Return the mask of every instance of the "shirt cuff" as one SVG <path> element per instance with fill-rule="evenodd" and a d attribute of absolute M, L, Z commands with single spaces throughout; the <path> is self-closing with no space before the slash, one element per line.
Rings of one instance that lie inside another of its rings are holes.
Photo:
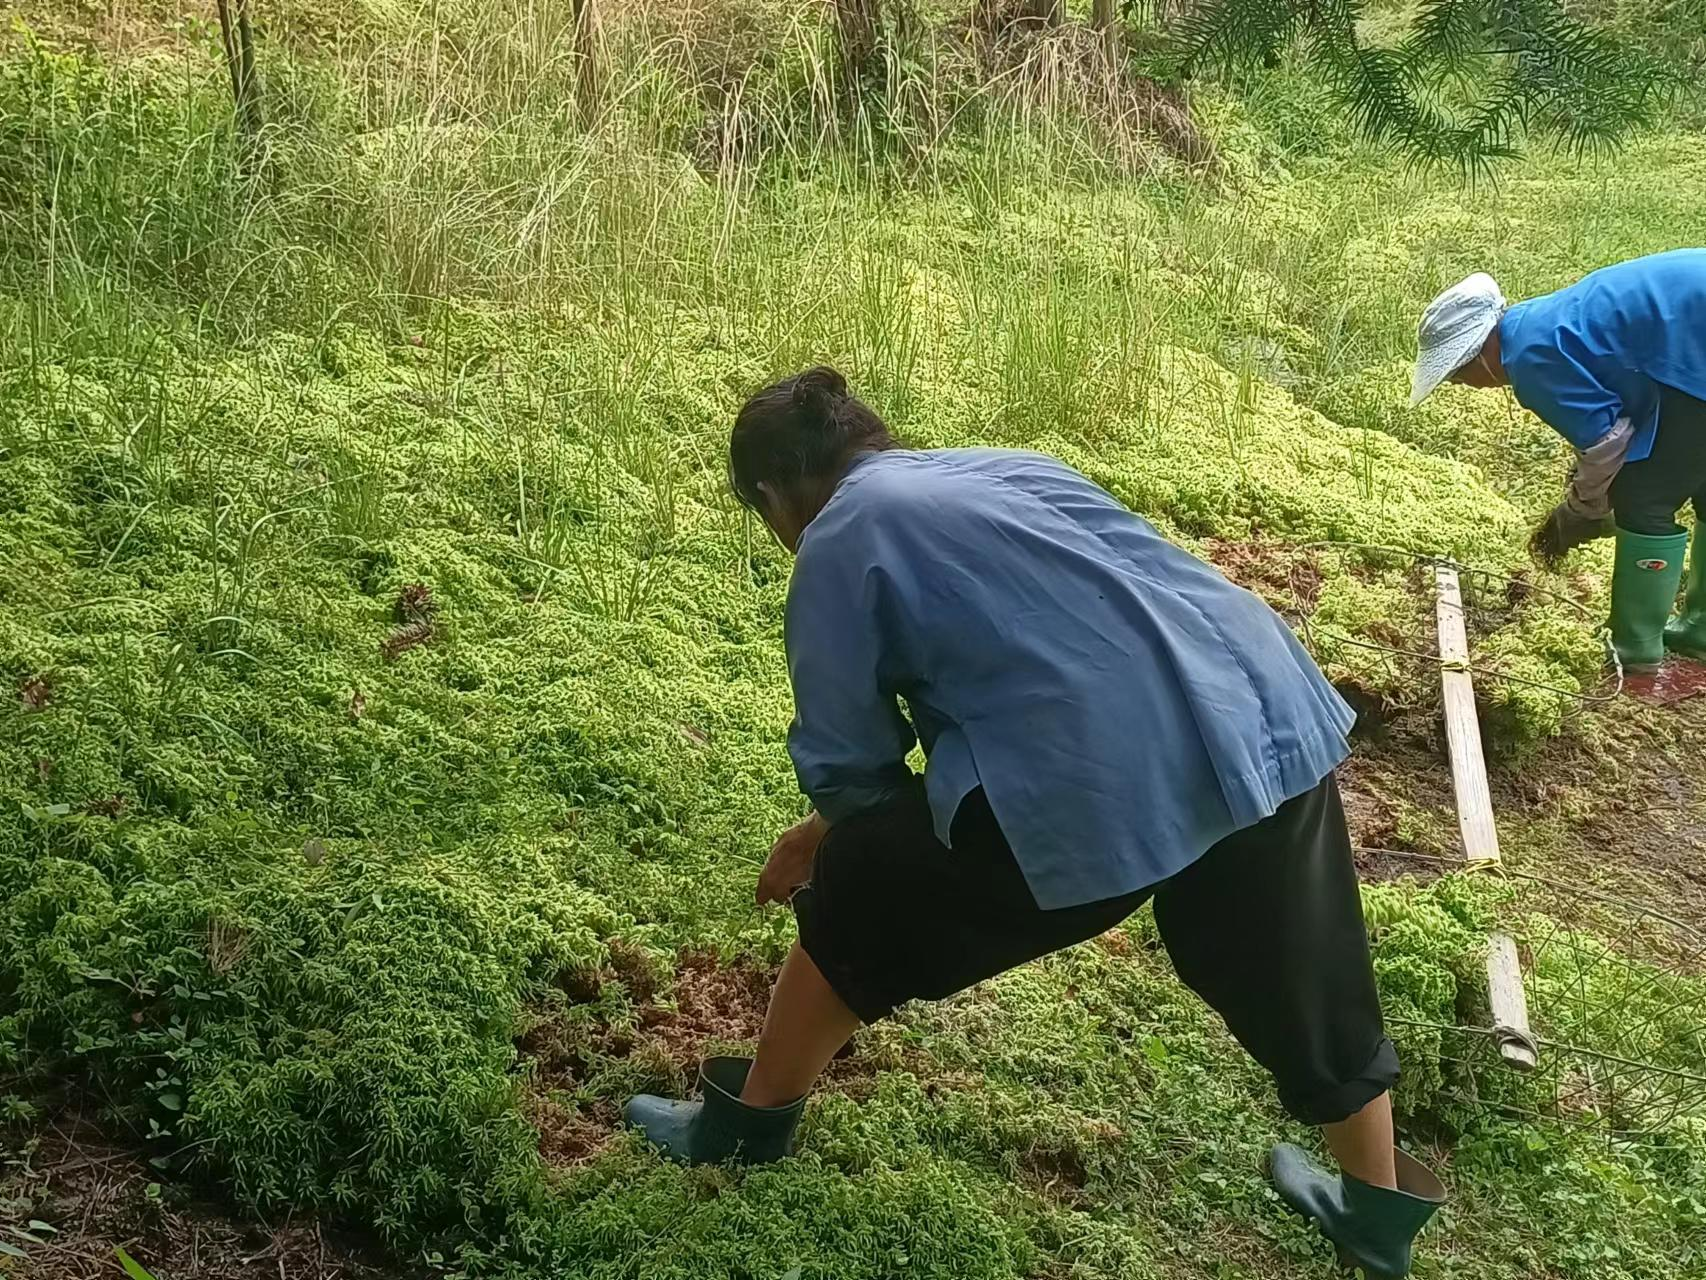
<path fill-rule="evenodd" d="M 809 798 L 820 815 L 832 826 L 856 816 L 885 806 L 904 794 L 906 786 L 898 782 L 890 785 L 850 786 L 820 788 L 810 793 Z"/>

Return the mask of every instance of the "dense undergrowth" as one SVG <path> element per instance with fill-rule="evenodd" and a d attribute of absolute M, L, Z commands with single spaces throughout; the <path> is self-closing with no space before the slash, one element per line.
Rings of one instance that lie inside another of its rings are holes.
<path fill-rule="evenodd" d="M 244 1205 L 303 1207 L 376 1228 L 394 1249 L 480 1275 L 1006 1277 L 1304 1274 L 1321 1258 L 1253 1173 L 1282 1120 L 1263 1079 L 1167 970 L 1144 917 L 1106 947 L 1078 949 L 866 1035 L 876 1077 L 813 1105 L 798 1160 L 747 1175 L 670 1169 L 625 1139 L 566 1172 L 543 1164 L 523 1100 L 537 1090 L 515 1040 L 544 1001 L 570 1022 L 633 1023 L 638 971 L 668 983 L 680 947 L 774 961 L 792 925 L 749 908 L 758 858 L 800 806 L 780 743 L 790 711 L 778 634 L 788 562 L 723 496 L 723 448 L 733 407 L 768 376 L 830 359 L 916 444 L 1003 443 L 1055 451 L 1205 555 L 1242 547 L 1253 586 L 1350 637 L 1427 647 L 1427 602 L 1385 554 L 1333 543 L 1405 548 L 1516 573 L 1527 524 L 1553 500 L 1564 459 L 1550 432 L 1497 398 L 1449 389 L 1418 412 L 1402 408 L 1413 315 L 1439 283 L 1485 267 L 1519 297 L 1616 258 L 1700 238 L 1706 145 L 1689 133 L 1646 140 L 1614 168 L 1536 159 L 1472 194 L 1401 173 L 1353 146 L 1301 82 L 1203 100 L 1226 170 L 1209 183 L 1154 154 L 1145 173 L 1067 110 L 992 97 L 920 143 L 921 109 L 871 116 L 864 131 L 783 132 L 784 107 L 822 97 L 811 21 L 744 67 L 757 142 L 705 160 L 704 42 L 625 64 L 628 86 L 590 134 L 571 122 L 560 59 L 467 13 L 447 36 L 376 23 L 349 47 L 269 45 L 269 150 L 246 171 L 207 37 L 122 58 L 27 34 L 0 61 L 0 674 L 17 695 L 0 719 L 0 1092 L 23 1123 L 43 1081 L 70 1074 L 179 1179 L 220 1181 Z M 1485 903 L 1451 880 L 1370 892 L 1381 983 L 1407 1056 L 1401 1104 L 1415 1140 L 1448 1142 L 1458 1204 L 1431 1240 L 1423 1275 L 1671 1276 L 1705 1264 L 1706 1135 L 1685 1126 L 1640 1149 L 1610 1151 L 1463 1106 L 1429 1024 L 1471 1017 Z M 1599 658 L 1582 613 L 1535 598 L 1480 639 L 1531 684 L 1482 683 L 1500 745 L 1518 751 L 1560 730 Z M 652 1059 L 610 1053 L 555 1100 L 572 1111 L 677 1080 Z M 1389 707 L 1427 698 L 1412 678 L 1328 640 L 1332 673 Z M 1605 562 L 1587 551 L 1547 585 L 1596 612 Z"/>

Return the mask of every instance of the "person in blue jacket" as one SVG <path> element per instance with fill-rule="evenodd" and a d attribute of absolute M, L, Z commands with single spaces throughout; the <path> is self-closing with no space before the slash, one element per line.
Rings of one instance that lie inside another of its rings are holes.
<path fill-rule="evenodd" d="M 1519 402 L 1562 436 L 1578 454 L 1567 495 L 1536 531 L 1532 547 L 1550 563 L 1578 544 L 1616 534 L 1611 623 L 1612 639 L 1625 670 L 1651 669 L 1671 650 L 1691 657 L 1706 658 L 1706 552 L 1697 541 L 1691 556 L 1684 609 L 1670 624 L 1690 536 L 1675 520 L 1679 507 L 1690 502 L 1697 524 L 1706 514 L 1706 249 L 1689 248 L 1643 257 L 1603 268 L 1554 293 L 1507 306 L 1497 284 L 1486 274 L 1473 275 L 1434 299 L 1422 317 L 1411 404 L 1418 404 L 1444 380 L 1476 387 L 1510 387 Z"/>
<path fill-rule="evenodd" d="M 775 1159 L 787 1153 L 809 1088 L 856 1029 L 915 999 L 941 999 L 1006 970 L 1110 930 L 1147 900 L 1177 972 L 1275 1079 L 1282 1104 L 1298 1119 L 1321 1128 L 1341 1171 L 1333 1175 L 1293 1145 L 1275 1147 L 1268 1172 L 1278 1191 L 1374 1277 L 1406 1274 L 1414 1237 L 1445 1197 L 1438 1179 L 1395 1146 L 1389 1095 L 1399 1064 L 1382 1024 L 1348 832 L 1335 779 L 1354 717 L 1278 615 L 1061 462 L 1039 454 L 995 449 L 907 451 L 834 370 L 819 367 L 765 388 L 740 410 L 730 442 L 733 491 L 796 556 L 783 625 L 795 714 L 787 745 L 813 814 L 778 839 L 757 885 L 759 903 L 791 901 L 800 932 L 777 980 L 755 1058 L 709 1058 L 700 1069 L 701 1101 L 632 1098 L 626 1116 L 671 1156 L 688 1162 Z M 907 763 L 916 743 L 927 755 L 921 777 Z"/>

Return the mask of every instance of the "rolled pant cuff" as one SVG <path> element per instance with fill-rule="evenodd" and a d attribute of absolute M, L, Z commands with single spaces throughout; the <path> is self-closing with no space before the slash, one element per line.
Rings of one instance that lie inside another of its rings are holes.
<path fill-rule="evenodd" d="M 1302 1091 L 1281 1087 L 1280 1099 L 1287 1112 L 1300 1121 L 1313 1126 L 1337 1123 L 1347 1120 L 1395 1085 L 1399 1076 L 1399 1064 L 1395 1046 L 1389 1038 L 1383 1038 L 1367 1065 L 1353 1078 L 1328 1086 Z"/>
<path fill-rule="evenodd" d="M 808 885 L 796 891 L 792 901 L 798 927 L 798 942 L 834 992 L 866 1026 L 891 1016 L 899 1002 L 877 991 L 872 984 L 862 979 L 854 966 L 848 960 L 846 947 L 837 944 L 832 928 L 817 910 L 817 900 L 812 886 Z"/>

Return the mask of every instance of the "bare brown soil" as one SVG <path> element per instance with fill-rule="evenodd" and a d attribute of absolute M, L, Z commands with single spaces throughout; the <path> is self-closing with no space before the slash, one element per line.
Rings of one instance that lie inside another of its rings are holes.
<path fill-rule="evenodd" d="M 1492 762 L 1489 777 L 1505 866 L 1509 869 L 1558 882 L 1562 888 L 1609 895 L 1633 906 L 1659 911 L 1699 930 L 1706 926 L 1706 697 L 1661 705 L 1626 696 L 1585 713 L 1573 731 L 1518 760 Z M 1433 855 L 1448 863 L 1460 857 L 1451 776 L 1442 732 L 1431 715 L 1419 712 L 1387 722 L 1377 737 L 1361 742 L 1340 778 L 1360 871 L 1368 882 L 1431 872 L 1430 863 L 1403 854 Z M 1404 810 L 1427 815 L 1427 839 L 1406 839 L 1398 833 Z"/>
<path fill-rule="evenodd" d="M 27 1140 L 13 1141 L 0 1134 L 5 1156 L 0 1165 L 0 1236 L 27 1256 L 0 1258 L 0 1273 L 23 1280 L 106 1280 L 122 1275 L 117 1250 L 121 1248 L 160 1280 L 252 1280 L 256 1277 L 278 1277 L 282 1280 L 398 1280 L 416 1274 L 385 1260 L 373 1242 L 310 1219 L 266 1221 L 236 1214 L 232 1208 L 167 1187 L 131 1141 L 105 1133 L 76 1101 L 57 1107 Z M 5 1228 L 22 1229 L 38 1243 Z"/>

